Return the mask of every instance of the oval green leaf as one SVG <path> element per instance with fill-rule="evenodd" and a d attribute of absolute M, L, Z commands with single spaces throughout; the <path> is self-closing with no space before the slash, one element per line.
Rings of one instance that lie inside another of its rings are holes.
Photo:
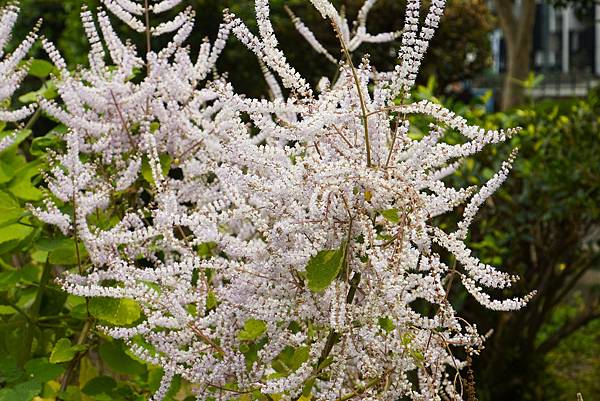
<path fill-rule="evenodd" d="M 308 286 L 311 291 L 316 292 L 324 291 L 338 275 L 342 268 L 344 259 L 344 249 L 342 248 L 335 250 L 324 250 L 319 252 L 310 259 L 306 267 Z"/>

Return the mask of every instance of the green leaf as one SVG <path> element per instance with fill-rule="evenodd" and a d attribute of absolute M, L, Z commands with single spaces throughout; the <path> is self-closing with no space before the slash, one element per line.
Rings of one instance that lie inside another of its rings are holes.
<path fill-rule="evenodd" d="M 0 244 L 7 243 L 14 240 L 16 244 L 17 243 L 22 240 L 28 237 L 34 230 L 33 228 L 25 225 L 19 224 L 10 224 L 0 228 Z M 0 253 L 7 251 L 15 247 L 9 247 L 9 249 L 0 250 Z"/>
<path fill-rule="evenodd" d="M 0 389 L 0 401 L 13 401 L 17 400 L 17 396 L 15 390 L 11 388 L 4 388 Z"/>
<path fill-rule="evenodd" d="M 249 342 L 240 344 L 240 350 L 244 355 L 245 360 L 247 369 L 250 370 L 255 362 L 258 361 L 258 353 L 264 346 L 267 342 L 267 338 L 263 336 L 263 338 L 253 342 Z"/>
<path fill-rule="evenodd" d="M 9 175 L 11 180 L 15 177 L 17 171 L 27 164 L 27 161 L 23 155 L 17 152 L 15 144 L 13 144 L 6 148 L 2 151 L 0 151 L 0 164 L 5 172 Z"/>
<path fill-rule="evenodd" d="M 25 370 L 30 380 L 34 380 L 40 383 L 44 383 L 55 378 L 64 372 L 64 368 L 60 365 L 56 365 L 48 362 L 47 358 L 40 358 L 29 360 L 25 365 Z"/>
<path fill-rule="evenodd" d="M 24 94 L 17 99 L 22 103 L 33 103 L 37 101 L 38 97 L 43 97 L 50 100 L 58 97 L 58 92 L 56 86 L 53 81 L 47 81 L 42 85 L 40 89 Z"/>
<path fill-rule="evenodd" d="M 95 317 L 108 323 L 115 325 L 127 325 L 131 324 L 140 318 L 141 314 L 141 308 L 136 302 L 130 299 L 119 299 L 104 297 L 95 297 L 90 300 L 89 305 L 90 313 Z"/>
<path fill-rule="evenodd" d="M 10 181 L 14 176 L 14 170 L 12 169 L 1 160 L 0 161 L 0 184 L 4 184 Z"/>
<path fill-rule="evenodd" d="M 327 367 L 331 365 L 333 362 L 333 357 L 329 356 L 331 357 L 328 357 L 319 364 L 317 368 L 319 371 L 323 370 Z"/>
<path fill-rule="evenodd" d="M 9 270 L 0 272 L 0 291 L 8 290 L 15 287 L 18 282 L 20 281 L 21 277 L 21 272 L 18 270 Z M 2 231 L 0 228 L 0 232 Z"/>
<path fill-rule="evenodd" d="M 18 384 L 12 388 L 7 388 L 0 390 L 0 401 L 30 401 L 36 396 L 40 394 L 42 388 L 40 382 L 33 380 L 31 380 L 26 382 Z"/>
<path fill-rule="evenodd" d="M 66 391 L 58 391 L 56 399 L 58 400 L 59 398 L 64 401 L 87 401 L 90 399 L 82 397 L 81 391 L 79 386 L 72 385 L 68 385 Z"/>
<path fill-rule="evenodd" d="M 35 59 L 30 62 L 28 74 L 43 79 L 49 76 L 54 69 L 53 65 L 47 61 L 38 59 Z"/>
<path fill-rule="evenodd" d="M 35 244 L 35 248 L 42 251 L 50 252 L 54 250 L 59 248 L 64 247 L 74 246 L 74 241 L 70 238 L 62 237 L 54 238 L 42 238 L 38 240 Z"/>
<path fill-rule="evenodd" d="M 395 328 L 395 326 L 393 322 L 390 318 L 386 317 L 381 317 L 378 319 L 378 323 L 381 328 L 388 333 L 392 332 Z"/>
<path fill-rule="evenodd" d="M 12 223 L 16 223 L 23 215 L 25 211 L 19 204 L 15 198 L 10 194 L 4 191 L 0 191 L 0 226 Z"/>
<path fill-rule="evenodd" d="M 82 389 L 82 393 L 92 396 L 98 400 L 104 400 L 108 398 L 109 401 L 113 398 L 110 398 L 113 391 L 117 385 L 116 381 L 112 378 L 107 376 L 98 376 L 88 381 Z"/>
<path fill-rule="evenodd" d="M 79 372 L 78 377 L 79 387 L 84 387 L 88 382 L 94 378 L 99 376 L 99 371 L 98 369 L 91 360 L 87 354 L 80 360 L 79 368 Z"/>
<path fill-rule="evenodd" d="M 45 263 L 48 257 L 48 252 L 39 250 L 33 250 L 30 254 L 33 261 L 40 263 Z"/>
<path fill-rule="evenodd" d="M 293 372 L 300 368 L 301 365 L 307 361 L 308 361 L 310 348 L 306 346 L 304 347 L 299 347 L 295 348 L 290 346 L 286 346 L 280 353 L 275 361 L 285 365 L 284 369 L 285 373 Z M 274 364 L 273 368 L 279 371 L 281 370 L 276 369 Z"/>
<path fill-rule="evenodd" d="M 141 172 L 144 179 L 150 184 L 154 185 L 154 181 L 148 157 L 144 156 L 142 160 Z M 163 176 L 167 175 L 170 169 L 171 163 L 171 158 L 168 154 L 159 155 L 159 159 Z"/>
<path fill-rule="evenodd" d="M 142 364 L 133 359 L 125 353 L 123 344 L 114 340 L 113 342 L 107 342 L 100 345 L 99 349 L 99 353 L 103 361 L 114 371 L 118 373 L 137 375 L 143 375 L 146 371 L 145 365 Z"/>
<path fill-rule="evenodd" d="M 397 210 L 395 209 L 389 209 L 381 211 L 381 214 L 385 219 L 394 224 L 398 224 L 400 222 L 400 218 Z"/>
<path fill-rule="evenodd" d="M 87 319 L 87 305 L 84 297 L 81 297 L 72 295 L 68 295 L 67 299 L 65 301 L 65 306 L 69 311 L 71 317 L 76 319 L 83 320 Z"/>
<path fill-rule="evenodd" d="M 302 397 L 298 400 L 300 401 L 304 396 L 304 398 L 309 400 L 310 401 L 311 397 L 310 397 L 312 390 L 313 387 L 316 380 L 316 377 L 311 377 L 310 379 L 306 381 L 305 386 L 304 384 L 302 392 Z"/>
<path fill-rule="evenodd" d="M 199 244 L 197 247 L 198 251 L 197 251 L 199 256 L 203 259 L 208 259 L 213 256 L 215 250 L 217 246 L 218 245 L 214 242 L 206 242 Z"/>
<path fill-rule="evenodd" d="M 344 246 L 336 250 L 324 250 L 319 252 L 309 260 L 306 269 L 308 284 L 309 289 L 315 292 L 320 292 L 325 290 L 338 275 L 342 268 L 344 260 Z"/>
<path fill-rule="evenodd" d="M 209 290 L 206 300 L 206 310 L 209 311 L 215 308 L 217 308 L 216 307 L 218 303 L 215 293 L 213 291 Z"/>
<path fill-rule="evenodd" d="M 70 243 L 66 244 L 53 250 L 49 252 L 48 259 L 51 264 L 58 265 L 77 265 L 79 261 L 84 259 L 87 255 L 87 251 L 85 250 L 84 246 L 81 242 L 78 247 L 79 249 L 79 259 L 75 243 L 75 241 L 71 240 Z"/>
<path fill-rule="evenodd" d="M 37 283 L 40 279 L 42 271 L 42 267 L 31 264 L 29 264 L 24 266 L 21 270 L 22 274 L 22 279 L 27 282 L 33 283 Z"/>
<path fill-rule="evenodd" d="M 39 189 L 35 187 L 31 181 L 32 177 L 39 175 L 41 170 L 39 162 L 32 162 L 21 168 L 16 174 L 9 188 L 9 191 L 18 198 L 28 201 L 36 201 L 42 199 L 43 194 Z"/>
<path fill-rule="evenodd" d="M 53 349 L 49 360 L 52 363 L 57 363 L 66 362 L 72 360 L 78 352 L 85 349 L 85 345 L 80 345 L 72 346 L 70 340 L 66 338 L 62 338 L 58 340 Z"/>
<path fill-rule="evenodd" d="M 7 382 L 12 382 L 17 380 L 21 378 L 23 374 L 23 370 L 19 368 L 15 359 L 9 356 L 4 356 L 0 361 L 0 383 Z"/>
<path fill-rule="evenodd" d="M 7 305 L 0 305 L 0 316 L 5 315 L 12 315 L 18 312 L 12 307 Z M 1 376 L 0 378 L 0 383 L 1 381 Z"/>
<path fill-rule="evenodd" d="M 59 136 L 53 131 L 43 136 L 34 138 L 32 141 L 31 146 L 29 150 L 32 155 L 39 157 L 45 155 L 49 149 L 57 148 L 62 142 Z"/>
<path fill-rule="evenodd" d="M 49 263 L 59 265 L 76 265 L 78 261 L 75 242 L 72 238 L 60 237 L 56 238 L 41 238 L 35 243 L 35 247 L 38 251 L 48 252 Z M 88 255 L 83 244 L 79 242 L 79 256 L 82 260 Z"/>
<path fill-rule="evenodd" d="M 412 350 L 411 353 L 411 355 L 417 365 L 422 365 L 422 363 L 425 359 L 425 358 L 422 352 L 418 350 Z"/>
<path fill-rule="evenodd" d="M 248 319 L 244 324 L 243 330 L 238 333 L 238 339 L 241 341 L 253 341 L 257 339 L 263 335 L 266 331 L 267 327 L 265 322 L 261 320 L 253 319 Z"/>

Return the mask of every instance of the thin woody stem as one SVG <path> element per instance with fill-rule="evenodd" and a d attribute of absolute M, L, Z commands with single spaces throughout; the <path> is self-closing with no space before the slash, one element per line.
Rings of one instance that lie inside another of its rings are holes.
<path fill-rule="evenodd" d="M 352 61 L 351 56 L 342 36 L 342 34 L 338 26 L 332 20 L 332 24 L 340 41 L 343 51 L 346 57 L 351 70 L 358 94 L 361 108 L 361 118 L 363 123 L 367 163 L 367 167 L 372 167 L 371 157 L 371 153 L 368 124 L 368 117 L 369 115 L 361 88 L 360 81 L 355 67 Z"/>
<path fill-rule="evenodd" d="M 208 345 L 209 345 L 214 349 L 222 356 L 226 355 L 225 354 L 224 350 L 217 344 L 211 339 L 203 333 L 202 332 L 199 328 L 192 324 L 189 324 L 190 329 L 204 342 Z"/>
<path fill-rule="evenodd" d="M 149 8 L 149 4 L 148 0 L 145 0 L 144 3 L 145 16 L 146 36 L 146 43 L 147 53 L 150 53 L 151 49 L 151 30 L 150 23 Z"/>
<path fill-rule="evenodd" d="M 396 105 L 387 107 L 372 111 L 368 113 L 367 112 L 367 117 L 377 114 L 391 111 L 400 110 L 401 110 L 410 105 L 406 104 L 399 104 L 401 105 Z"/>
<path fill-rule="evenodd" d="M 150 22 L 150 15 L 149 2 L 148 0 L 144 0 L 145 21 L 146 47 L 147 52 L 146 55 L 146 77 L 150 76 L 150 63 L 148 58 L 148 54 L 152 51 L 151 36 L 152 36 Z M 145 113 L 147 117 L 150 113 L 150 98 L 147 98 L 146 103 L 146 108 Z"/>
<path fill-rule="evenodd" d="M 335 401 L 347 401 L 353 398 L 361 395 L 370 388 L 375 386 L 385 378 L 389 373 L 390 372 L 386 372 L 385 374 L 380 377 L 376 378 L 373 379 L 363 386 L 361 386 L 352 392 L 336 399 Z"/>
<path fill-rule="evenodd" d="M 399 126 L 399 121 L 397 117 L 395 121 L 394 131 L 390 148 L 388 155 L 386 159 L 385 168 L 389 166 L 395 145 L 396 145 L 397 134 Z"/>
<path fill-rule="evenodd" d="M 134 150 L 137 148 L 125 119 L 124 118 L 113 91 L 109 89 L 109 91 L 113 100 L 116 109 L 123 128 L 123 129 L 127 134 L 130 144 Z"/>
<path fill-rule="evenodd" d="M 88 350 L 78 352 L 69 365 L 61 380 L 60 391 L 62 392 L 66 390 L 69 383 L 71 377 L 81 359 Z M 86 320 L 78 338 L 76 345 L 80 345 L 84 344 L 93 325 L 92 319 L 88 317 L 88 319 Z"/>

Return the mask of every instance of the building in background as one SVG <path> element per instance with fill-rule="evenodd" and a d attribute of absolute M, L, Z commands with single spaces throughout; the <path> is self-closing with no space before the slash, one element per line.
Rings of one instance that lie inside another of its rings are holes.
<path fill-rule="evenodd" d="M 585 96 L 590 88 L 600 83 L 600 5 L 596 5 L 590 15 L 582 15 L 575 12 L 571 7 L 563 8 L 555 8 L 544 0 L 540 0 L 537 5 L 533 49 L 531 56 L 534 74 L 542 74 L 544 78 L 539 85 L 532 89 L 531 95 L 535 97 L 552 97 Z M 493 64 L 492 74 L 474 82 L 476 87 L 484 87 L 497 89 L 501 87 L 502 77 L 505 71 L 506 57 L 502 32 L 499 28 L 492 35 Z"/>

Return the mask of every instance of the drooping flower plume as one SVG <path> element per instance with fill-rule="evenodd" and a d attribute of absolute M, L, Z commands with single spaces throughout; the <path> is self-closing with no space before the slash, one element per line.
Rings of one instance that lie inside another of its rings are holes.
<path fill-rule="evenodd" d="M 90 261 L 64 277 L 61 283 L 68 292 L 89 298 L 118 298 L 141 310 L 140 318 L 127 325 L 102 327 L 111 336 L 125 340 L 138 357 L 166 370 L 155 399 L 162 399 L 175 375 L 190 381 L 199 400 L 258 399 L 307 400 L 345 400 L 360 396 L 370 400 L 463 398 L 458 379 L 464 366 L 461 355 L 480 352 L 486 339 L 456 312 L 448 299 L 453 286 L 461 285 L 485 307 L 498 310 L 521 309 L 533 294 L 502 300 L 491 298 L 486 289 L 505 289 L 518 279 L 478 260 L 465 245 L 465 237 L 477 210 L 507 177 L 514 153 L 482 188 L 454 188 L 447 178 L 470 156 L 513 135 L 518 130 L 488 131 L 471 125 L 442 106 L 426 101 L 412 102 L 410 95 L 422 59 L 442 15 L 445 1 L 433 0 L 423 16 L 419 1 L 408 1 L 396 70 L 377 73 L 366 56 L 355 66 L 352 53 L 363 42 L 393 41 L 395 33 L 367 34 L 366 18 L 375 1 L 366 0 L 353 26 L 327 0 L 312 2 L 338 36 L 343 56 L 336 79 L 314 88 L 287 61 L 278 44 L 267 0 L 255 1 L 258 33 L 253 33 L 239 18 L 227 11 L 217 41 L 204 43 L 195 62 L 184 44 L 192 29 L 193 11 L 184 8 L 173 20 L 154 25 L 146 23 L 180 1 L 162 1 L 146 7 L 139 1 L 104 0 L 105 8 L 138 32 L 146 32 L 149 46 L 144 56 L 116 35 L 104 11 L 81 13 L 91 47 L 89 68 L 71 73 L 49 41 L 44 46 L 61 72 L 58 86 L 63 104 L 42 100 L 44 109 L 67 125 L 66 152 L 56 155 L 47 183 L 52 195 L 37 215 L 84 243 Z M 248 98 L 237 93 L 224 77 L 209 76 L 230 32 L 258 57 L 271 90 L 272 100 Z M 324 57 L 338 63 L 291 11 L 298 32 Z M 435 218 L 457 211 L 463 205 L 463 217 L 453 230 L 442 231 Z M 159 51 L 152 50 L 152 35 L 173 33 L 173 40 Z M 463 140 L 455 144 L 444 141 L 449 132 L 461 134 Z M 420 135 L 421 121 L 429 121 L 429 129 Z M 105 64 L 104 47 L 108 48 L 112 64 Z"/>
<path fill-rule="evenodd" d="M 18 122 L 28 117 L 34 110 L 34 106 L 30 105 L 24 106 L 13 111 L 7 107 L 11 102 L 11 98 L 27 74 L 27 68 L 22 67 L 21 63 L 26 56 L 37 37 L 38 25 L 32 31 L 11 53 L 5 54 L 4 50 L 12 36 L 12 31 L 18 18 L 19 10 L 18 6 L 14 4 L 10 4 L 4 8 L 0 8 L 0 121 L 11 122 Z M 9 135 L 0 140 L 0 151 L 13 144 L 13 136 Z"/>

